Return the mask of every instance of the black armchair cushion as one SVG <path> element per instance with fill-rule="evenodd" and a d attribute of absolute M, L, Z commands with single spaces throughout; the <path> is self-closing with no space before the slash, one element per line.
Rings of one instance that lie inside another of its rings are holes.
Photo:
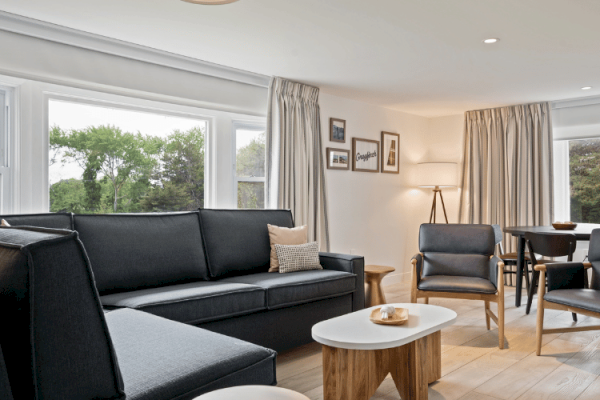
<path fill-rule="evenodd" d="M 0 341 L 14 399 L 119 399 L 124 397 L 122 380 L 85 250 L 77 238 L 77 233 L 72 231 L 37 228 L 0 228 L 0 308 L 2 316 L 2 327 L 0 331 Z"/>
<path fill-rule="evenodd" d="M 97 287 L 101 295 L 208 279 L 208 271 L 202 242 L 198 212 L 187 213 L 88 215 L 76 215 L 74 219 L 75 227 L 88 253 L 96 280 Z"/>
<path fill-rule="evenodd" d="M 490 257 L 477 254 L 464 254 L 442 253 L 427 253 L 424 255 L 423 276 L 445 275 L 450 276 L 456 276 L 475 277 L 489 280 L 491 275 L 490 266 Z"/>
<path fill-rule="evenodd" d="M 42 213 L 40 214 L 16 214 L 0 216 L 0 219 L 4 219 L 12 226 L 27 226 L 40 227 L 54 229 L 64 229 L 71 230 L 73 229 L 72 218 L 72 213 Z"/>
<path fill-rule="evenodd" d="M 423 291 L 442 292 L 470 293 L 487 294 L 495 294 L 497 291 L 496 287 L 491 283 L 489 279 L 484 279 L 475 277 L 455 276 L 428 276 L 422 278 L 418 285 L 418 289 Z"/>
<path fill-rule="evenodd" d="M 600 291 L 591 289 L 559 289 L 546 293 L 544 296 L 544 300 L 550 302 L 564 305 L 583 309 L 594 312 L 600 312 Z"/>
<path fill-rule="evenodd" d="M 588 255 L 588 258 L 592 265 L 593 272 L 590 284 L 590 288 L 600 290 L 600 229 L 593 229 L 590 239 L 590 243 Z"/>
<path fill-rule="evenodd" d="M 569 262 L 567 263 L 558 263 L 546 264 L 546 269 L 547 287 L 549 292 L 552 291 L 562 289 L 583 289 L 585 280 L 585 271 L 583 263 L 573 262 Z"/>
<path fill-rule="evenodd" d="M 267 224 L 290 228 L 294 226 L 291 210 L 230 210 L 200 209 L 203 233 L 211 277 L 215 278 L 227 276 L 240 275 L 257 272 L 267 272 L 270 264 L 270 243 Z"/>
<path fill-rule="evenodd" d="M 493 228 L 489 225 L 461 224 L 422 224 L 420 228 L 419 243 L 420 252 L 427 254 L 431 252 L 440 253 L 465 254 L 476 254 L 488 256 L 494 254 L 495 242 L 495 237 Z"/>

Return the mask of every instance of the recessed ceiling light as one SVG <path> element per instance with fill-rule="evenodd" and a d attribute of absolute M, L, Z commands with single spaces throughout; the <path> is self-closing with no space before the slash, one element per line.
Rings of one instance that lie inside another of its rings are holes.
<path fill-rule="evenodd" d="M 499 41 L 499 39 L 495 38 L 489 38 L 482 41 L 486 44 L 491 44 L 495 43 Z"/>
<path fill-rule="evenodd" d="M 590 86 L 585 86 L 580 88 L 583 90 L 589 90 L 593 88 Z"/>
<path fill-rule="evenodd" d="M 238 1 L 239 0 L 181 0 L 189 3 L 207 5 L 219 5 L 231 3 Z"/>

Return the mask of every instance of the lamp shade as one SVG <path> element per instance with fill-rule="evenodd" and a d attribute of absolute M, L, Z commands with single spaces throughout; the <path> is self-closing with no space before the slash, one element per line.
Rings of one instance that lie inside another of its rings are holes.
<path fill-rule="evenodd" d="M 444 162 L 429 162 L 425 163 L 421 163 L 417 164 L 417 179 L 416 181 L 419 187 L 427 188 L 434 187 L 453 187 L 457 186 L 458 176 L 458 167 L 456 163 Z"/>

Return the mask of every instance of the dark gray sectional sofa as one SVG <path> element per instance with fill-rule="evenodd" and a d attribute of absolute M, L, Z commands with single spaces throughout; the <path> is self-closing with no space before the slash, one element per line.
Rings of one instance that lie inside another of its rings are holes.
<path fill-rule="evenodd" d="M 15 228 L 0 229 L 0 307 L 2 319 L 18 330 L 0 330 L 0 381 L 9 379 L 14 398 L 76 399 L 99 398 L 157 399 L 188 399 L 218 388 L 243 384 L 275 384 L 275 350 L 288 349 L 311 341 L 310 329 L 315 322 L 364 308 L 363 257 L 321 253 L 322 270 L 284 274 L 268 273 L 270 251 L 267 224 L 293 227 L 292 215 L 288 210 L 204 210 L 183 213 L 90 215 L 50 214 L 2 216 Z M 27 228 L 22 225 L 50 228 Z"/>

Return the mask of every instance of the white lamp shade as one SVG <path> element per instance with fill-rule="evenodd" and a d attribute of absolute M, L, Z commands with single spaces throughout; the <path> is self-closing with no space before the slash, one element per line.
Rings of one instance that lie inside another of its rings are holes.
<path fill-rule="evenodd" d="M 458 167 L 456 163 L 444 162 L 429 162 L 425 163 L 421 163 L 417 164 L 417 177 L 416 181 L 419 187 L 427 188 L 434 187 L 453 187 L 457 186 L 458 178 Z"/>

